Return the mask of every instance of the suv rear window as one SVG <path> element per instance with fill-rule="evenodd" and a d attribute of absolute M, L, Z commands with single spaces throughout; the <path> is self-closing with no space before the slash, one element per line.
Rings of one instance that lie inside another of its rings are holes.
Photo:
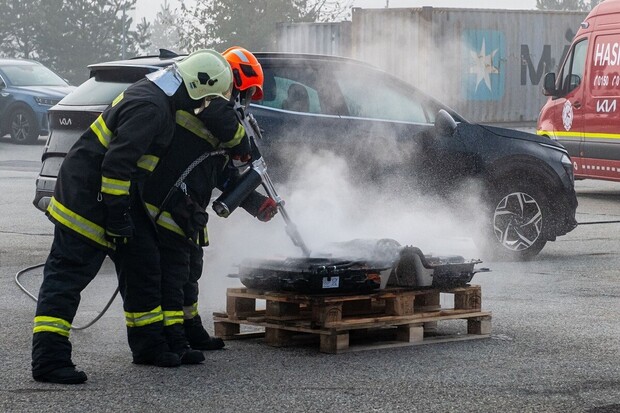
<path fill-rule="evenodd" d="M 61 101 L 63 105 L 74 105 L 78 106 L 99 105 L 109 105 L 115 97 L 116 97 L 130 85 L 141 79 L 154 69 L 140 67 L 118 67 L 110 69 L 92 71 L 90 79 L 83 83 Z"/>
<path fill-rule="evenodd" d="M 61 103 L 65 105 L 87 106 L 94 105 L 109 105 L 116 96 L 117 96 L 128 87 L 132 83 L 106 82 L 102 82 L 98 81 L 94 78 L 90 78 L 72 92 L 62 99 Z"/>

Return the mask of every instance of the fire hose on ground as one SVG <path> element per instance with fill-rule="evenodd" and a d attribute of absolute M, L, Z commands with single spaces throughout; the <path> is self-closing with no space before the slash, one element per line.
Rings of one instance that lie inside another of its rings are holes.
<path fill-rule="evenodd" d="M 597 221 L 587 222 L 583 222 L 576 224 L 579 226 L 586 225 L 605 224 L 620 223 L 620 220 L 611 220 L 607 221 Z"/>
<path fill-rule="evenodd" d="M 96 323 L 107 311 L 118 294 L 119 292 L 119 287 L 117 287 L 113 294 L 107 303 L 102 310 L 94 319 L 82 326 L 71 325 L 71 329 L 76 330 L 82 330 L 86 329 Z M 46 263 L 41 263 L 36 265 L 25 268 L 17 272 L 15 276 L 15 281 L 18 286 L 22 291 L 36 302 L 38 301 L 36 297 L 25 288 L 20 282 L 20 278 L 23 274 L 27 272 L 44 266 Z"/>

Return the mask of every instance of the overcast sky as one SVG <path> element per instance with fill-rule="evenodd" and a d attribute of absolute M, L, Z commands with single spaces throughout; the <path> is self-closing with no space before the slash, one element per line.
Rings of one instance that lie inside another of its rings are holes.
<path fill-rule="evenodd" d="M 440 7 L 463 8 L 482 8 L 505 9 L 535 9 L 536 0 L 354 0 L 354 7 L 371 8 L 382 8 L 389 4 L 389 7 L 421 7 L 425 6 Z M 142 17 L 146 17 L 148 21 L 152 21 L 164 0 L 137 0 L 135 15 L 134 21 L 139 21 Z M 179 0 L 170 0 L 171 5 L 175 7 L 179 5 Z M 187 0 L 185 4 L 190 4 L 192 0 Z"/>

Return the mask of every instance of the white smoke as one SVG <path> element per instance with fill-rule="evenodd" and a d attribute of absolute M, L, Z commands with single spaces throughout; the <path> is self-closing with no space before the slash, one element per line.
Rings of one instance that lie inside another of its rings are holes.
<path fill-rule="evenodd" d="M 343 242 L 355 239 L 394 239 L 402 245 L 415 245 L 427 254 L 440 255 L 461 255 L 468 259 L 480 257 L 472 238 L 471 225 L 467 224 L 459 211 L 475 209 L 478 202 L 476 187 L 467 187 L 447 199 L 417 191 L 404 192 L 393 186 L 381 187 L 371 183 L 357 184 L 358 179 L 351 171 L 345 159 L 330 152 L 325 151 L 316 153 L 307 152 L 298 154 L 300 161 L 287 183 L 276 185 L 277 191 L 286 202 L 285 207 L 307 245 L 313 253 L 319 252 L 323 254 L 329 251 L 330 243 Z M 212 245 L 205 249 L 205 266 L 201 283 L 201 300 L 208 300 L 209 306 L 224 309 L 225 292 L 227 287 L 242 287 L 240 280 L 226 276 L 237 273 L 237 265 L 245 258 L 282 258 L 302 255 L 301 249 L 295 247 L 286 234 L 284 221 L 278 214 L 269 223 L 262 223 L 239 208 L 227 219 L 219 218 L 212 213 L 209 228 Z"/>

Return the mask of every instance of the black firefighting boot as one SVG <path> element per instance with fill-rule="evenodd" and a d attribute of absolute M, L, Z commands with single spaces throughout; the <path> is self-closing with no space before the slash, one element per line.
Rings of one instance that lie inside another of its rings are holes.
<path fill-rule="evenodd" d="M 127 327 L 128 339 L 132 354 L 134 364 L 149 365 L 160 367 L 177 367 L 181 365 L 181 361 L 179 355 L 168 346 L 167 341 L 162 331 L 163 327 L 163 322 L 156 322 L 145 326 L 137 327 Z"/>
<path fill-rule="evenodd" d="M 181 361 L 181 364 L 199 364 L 205 360 L 205 356 L 201 351 L 191 348 L 183 332 L 183 327 L 180 323 L 164 327 L 164 331 L 167 343 L 171 351 L 175 352 L 179 357 Z"/>
<path fill-rule="evenodd" d="M 166 351 L 147 356 L 139 357 L 133 356 L 133 364 L 150 365 L 161 367 L 177 367 L 181 365 L 181 360 L 179 356 L 176 352 Z"/>
<path fill-rule="evenodd" d="M 187 345 L 187 347 L 175 350 L 180 358 L 182 364 L 198 364 L 202 363 L 205 359 L 204 355 L 201 351 L 193 349 Z"/>
<path fill-rule="evenodd" d="M 35 381 L 64 384 L 79 384 L 83 383 L 88 379 L 84 372 L 77 370 L 71 360 L 71 344 L 68 338 L 59 334 L 48 332 L 38 332 L 33 335 L 32 360 L 32 375 Z"/>
<path fill-rule="evenodd" d="M 198 350 L 215 350 L 222 349 L 225 345 L 224 341 L 218 337 L 211 337 L 205 329 L 202 324 L 200 316 L 197 315 L 190 319 L 185 319 L 183 324 L 186 338 L 192 348 Z"/>
<path fill-rule="evenodd" d="M 34 381 L 45 382 L 63 384 L 81 384 L 87 381 L 87 375 L 82 371 L 76 370 L 74 366 L 70 367 L 69 366 L 56 369 L 43 374 L 33 374 Z"/>

